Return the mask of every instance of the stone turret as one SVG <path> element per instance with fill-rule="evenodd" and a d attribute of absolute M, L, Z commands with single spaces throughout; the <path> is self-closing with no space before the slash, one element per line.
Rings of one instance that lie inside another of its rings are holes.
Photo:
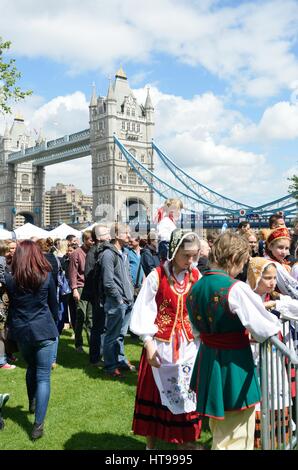
<path fill-rule="evenodd" d="M 92 118 L 90 117 L 92 166 L 93 170 L 93 207 L 95 219 L 100 220 L 103 214 L 110 209 L 105 208 L 99 209 L 104 205 L 108 205 L 114 209 L 113 220 L 125 220 L 130 219 L 137 213 L 141 221 L 146 217 L 146 212 L 149 213 L 153 203 L 153 194 L 149 189 L 129 166 L 127 162 L 115 145 L 113 139 L 114 133 L 138 159 L 152 170 L 153 166 L 151 144 L 154 123 L 153 119 L 154 111 L 150 96 L 146 98 L 147 108 L 138 103 L 133 91 L 129 85 L 127 77 L 121 66 L 115 74 L 115 80 L 109 83 L 106 98 L 97 100 L 97 107 L 90 107 Z"/>

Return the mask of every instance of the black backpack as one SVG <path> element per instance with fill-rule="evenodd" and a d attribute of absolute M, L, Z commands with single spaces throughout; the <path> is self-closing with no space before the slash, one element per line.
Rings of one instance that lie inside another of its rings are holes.
<path fill-rule="evenodd" d="M 98 249 L 96 255 L 96 261 L 93 269 L 91 274 L 92 278 L 92 296 L 96 303 L 100 303 L 103 304 L 105 300 L 102 272 L 102 263 L 103 255 L 106 249 L 110 249 L 111 245 L 103 244 Z M 114 268 L 116 268 L 118 261 L 118 256 L 114 252 Z"/>

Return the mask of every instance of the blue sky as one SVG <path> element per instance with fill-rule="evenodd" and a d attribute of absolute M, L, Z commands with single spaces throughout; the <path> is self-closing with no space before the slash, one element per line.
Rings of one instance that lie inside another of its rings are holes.
<path fill-rule="evenodd" d="M 287 178 L 298 171 L 297 141 L 298 137 L 298 55 L 297 40 L 298 2 L 291 0 L 260 1 L 166 0 L 85 0 L 54 0 L 46 2 L 14 0 L 0 0 L 0 33 L 3 39 L 12 41 L 11 55 L 16 59 L 17 67 L 22 73 L 21 86 L 33 90 L 34 95 L 23 103 L 14 104 L 14 111 L 22 111 L 29 129 L 41 130 L 48 139 L 80 130 L 88 126 L 88 106 L 92 82 L 96 82 L 97 94 L 106 95 L 109 75 L 113 77 L 121 63 L 138 100 L 145 100 L 147 86 L 150 86 L 156 117 L 155 139 L 166 153 L 205 184 L 226 195 L 247 203 L 260 204 L 282 196 L 287 192 L 288 183 Z M 47 188 L 59 181 L 75 184 L 87 193 L 91 193 L 91 178 L 90 157 L 85 159 L 53 166 L 46 169 Z M 0 133 L 4 129 L 5 119 L 0 117 Z"/>

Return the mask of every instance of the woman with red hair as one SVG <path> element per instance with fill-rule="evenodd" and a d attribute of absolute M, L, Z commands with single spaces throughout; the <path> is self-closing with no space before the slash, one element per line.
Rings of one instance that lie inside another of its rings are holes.
<path fill-rule="evenodd" d="M 32 240 L 25 240 L 18 244 L 12 261 L 11 273 L 5 273 L 5 280 L 10 302 L 9 306 L 8 323 L 13 339 L 15 339 L 27 365 L 26 381 L 30 412 L 35 414 L 35 421 L 31 436 L 34 441 L 43 435 L 43 425 L 50 395 L 50 376 L 55 346 L 55 339 L 59 335 L 55 323 L 58 311 L 56 288 L 51 272 L 51 267 L 38 246 Z"/>

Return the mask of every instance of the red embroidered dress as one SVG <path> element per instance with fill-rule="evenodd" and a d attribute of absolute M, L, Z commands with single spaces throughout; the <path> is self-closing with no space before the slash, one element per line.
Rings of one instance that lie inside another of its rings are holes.
<path fill-rule="evenodd" d="M 135 434 L 156 437 L 168 442 L 179 443 L 194 441 L 200 437 L 201 422 L 196 411 L 174 414 L 164 403 L 164 396 L 167 392 L 165 384 L 172 379 L 173 383 L 169 384 L 169 389 L 175 384 L 179 388 L 180 383 L 176 376 L 166 378 L 162 384 L 162 367 L 158 369 L 150 366 L 147 361 L 146 350 L 143 350 L 140 365 L 133 423 L 132 428 Z M 162 358 L 162 365 L 177 368 L 188 369 L 189 381 L 192 369 L 188 365 L 185 352 L 194 350 L 195 355 L 196 348 L 186 308 L 186 297 L 193 283 L 199 278 L 200 274 L 195 268 L 192 272 L 192 283 L 188 271 L 180 284 L 172 275 L 170 283 L 164 267 L 158 267 L 155 272 L 158 277 L 158 287 L 155 297 L 157 313 L 154 323 L 159 329 L 154 336 L 158 351 Z M 171 358 L 162 356 L 164 350 L 169 350 L 173 353 Z M 180 396 L 175 397 L 171 395 L 165 398 L 169 401 L 179 400 Z M 195 411 L 195 401 L 193 409 Z"/>

